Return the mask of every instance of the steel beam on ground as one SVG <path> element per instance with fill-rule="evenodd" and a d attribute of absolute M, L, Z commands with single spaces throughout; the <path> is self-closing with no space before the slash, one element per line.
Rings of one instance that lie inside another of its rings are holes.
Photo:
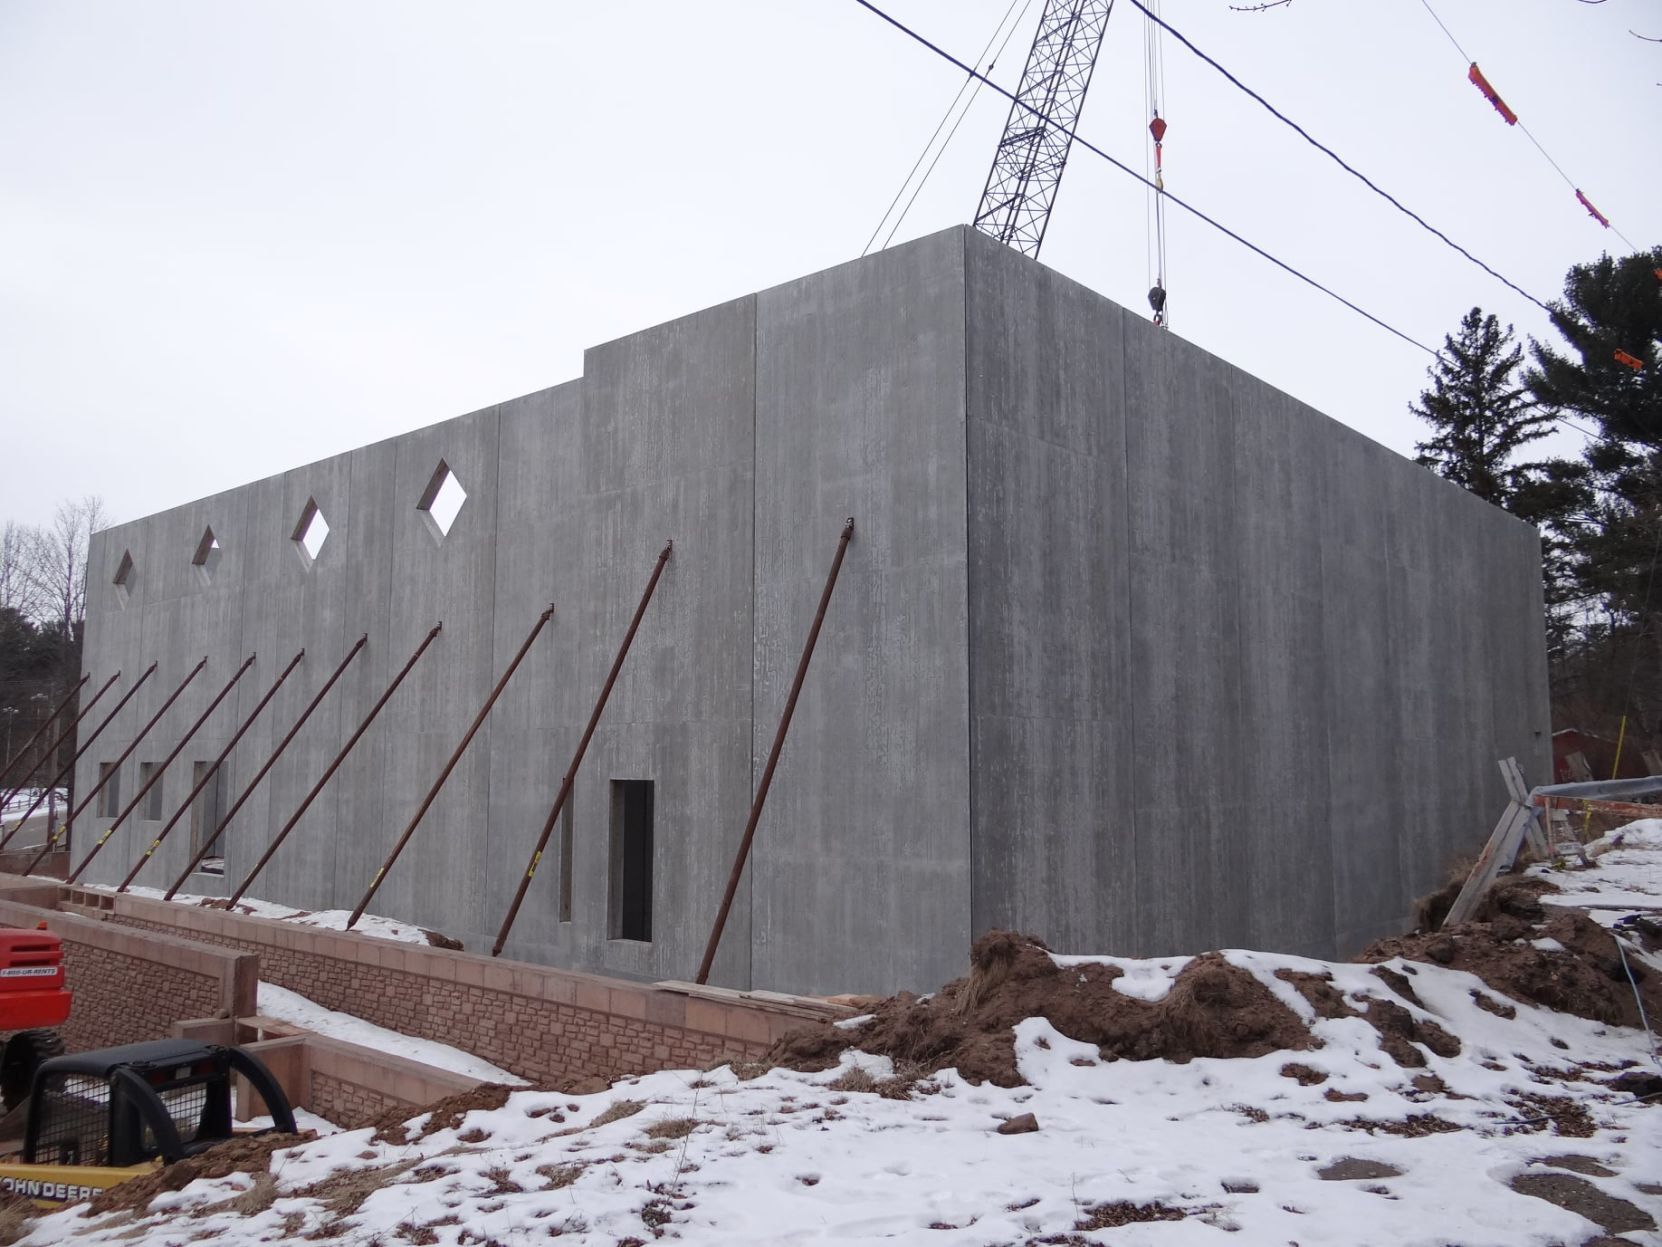
<path fill-rule="evenodd" d="M 854 519 L 850 516 L 842 530 L 815 616 L 804 646 L 761 780 L 758 786 L 718 912 L 695 980 L 700 986 L 707 983 L 731 907 L 747 861 L 756 830 L 789 729 L 797 702 L 854 528 Z"/>
<path fill-rule="evenodd" d="M 363 913 L 387 874 L 395 863 L 490 712 L 555 609 L 551 603 L 538 618 L 532 629 L 495 685 L 443 769 L 398 839 L 386 861 L 375 873 L 366 892 L 346 922 L 346 929 L 352 929 Z"/>

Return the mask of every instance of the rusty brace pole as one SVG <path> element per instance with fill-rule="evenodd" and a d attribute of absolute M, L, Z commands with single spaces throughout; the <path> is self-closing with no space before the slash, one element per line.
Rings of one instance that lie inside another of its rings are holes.
<path fill-rule="evenodd" d="M 119 756 L 75 808 L 66 815 L 65 821 L 55 834 L 50 835 L 24 873 L 31 874 L 61 837 L 66 841 L 74 820 L 88 806 L 136 749 L 149 733 L 160 721 L 193 680 L 207 665 L 208 659 L 205 655 L 191 670 Z"/>
<path fill-rule="evenodd" d="M 836 552 L 795 675 L 749 815 L 718 912 L 695 981 L 701 985 L 707 983 L 721 938 L 750 850 L 763 808 L 828 607 L 848 545 L 853 535 L 854 519 L 850 516 L 841 532 Z"/>
<path fill-rule="evenodd" d="M 259 770 L 233 803 L 179 877 L 170 886 L 163 899 L 171 900 L 177 891 L 208 855 L 220 837 L 298 733 L 302 727 L 368 641 L 367 634 L 361 636 L 295 721 Z M 183 805 L 172 821 L 177 821 L 187 807 Z M 135 876 L 131 874 L 120 890 L 124 890 Z"/>
<path fill-rule="evenodd" d="M 291 660 L 252 711 L 237 728 L 227 744 L 207 768 L 185 799 L 145 850 L 118 887 L 116 892 L 125 892 L 132 881 L 194 801 L 210 782 L 244 735 L 272 700 L 288 676 L 302 660 L 305 653 L 303 648 Z"/>
<path fill-rule="evenodd" d="M 527 868 L 493 945 L 492 956 L 500 955 L 531 883 L 541 858 L 571 791 L 576 773 L 582 761 L 665 566 L 673 551 L 673 540 L 661 552 L 579 742 L 564 776 Z"/>
<path fill-rule="evenodd" d="M 437 779 L 397 841 L 385 863 L 375 873 L 366 892 L 346 922 L 345 929 L 351 930 L 362 915 L 388 872 L 393 866 L 480 728 L 496 702 L 555 609 L 551 603 L 539 617 L 523 643 L 493 688 Z"/>
<path fill-rule="evenodd" d="M 269 845 L 253 869 L 228 900 L 227 907 L 234 906 L 261 872 L 316 798 L 323 790 L 411 670 L 442 629 L 442 621 L 432 628 L 368 713 L 364 719 Z"/>
<path fill-rule="evenodd" d="M 63 778 L 71 773 L 79 760 L 156 670 L 158 664 L 153 662 L 120 700 L 110 713 L 78 748 L 70 760 L 39 793 L 36 800 L 24 814 L 22 820 L 0 839 L 1 850 L 11 839 Z"/>
<path fill-rule="evenodd" d="M 8 781 L 21 761 L 27 757 L 32 746 L 60 716 L 64 710 L 90 678 L 90 671 L 74 684 L 50 714 L 20 747 L 0 774 L 0 784 Z M 25 770 L 25 780 L 0 799 L 0 809 L 9 803 L 23 788 L 29 772 Z M 49 758 L 52 754 L 48 750 L 44 756 Z M 113 676 L 110 683 L 117 677 Z"/>
<path fill-rule="evenodd" d="M 256 655 L 251 653 L 238 668 L 198 718 L 183 735 L 162 762 L 153 768 L 151 776 L 138 790 L 109 826 L 100 835 L 83 860 L 66 878 L 66 884 L 74 884 L 92 860 L 161 779 L 168 768 L 184 750 L 190 741 L 217 709 L 256 660 Z"/>

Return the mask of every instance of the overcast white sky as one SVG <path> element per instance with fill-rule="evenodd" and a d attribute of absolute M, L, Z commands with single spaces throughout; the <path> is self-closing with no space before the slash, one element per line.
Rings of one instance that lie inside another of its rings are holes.
<path fill-rule="evenodd" d="M 129 519 L 579 375 L 584 347 L 856 256 L 961 81 L 957 73 L 849 0 L 621 0 L 575 2 L 0 0 L 0 423 L 4 430 L 1 517 L 40 523 L 63 496 L 100 493 L 114 519 Z M 1226 0 L 1165 0 L 1166 19 L 1348 159 L 1526 289 L 1550 299 L 1569 265 L 1624 246 L 1590 220 L 1521 132 L 1507 128 L 1465 79 L 1465 66 L 1419 0 L 1301 0 L 1265 14 L 1231 12 Z M 1548 333 L 1542 314 L 1373 198 L 1169 38 L 1165 45 L 1168 186 L 1269 250 L 1432 346 L 1476 303 L 1534 333 Z M 1662 35 L 1658 0 L 1432 0 L 1439 14 L 1545 146 L 1636 246 L 1662 241 L 1662 48 L 1627 33 Z M 1404 406 L 1422 387 L 1428 358 L 1172 209 L 1168 277 L 1174 331 L 1403 452 L 1421 433 Z M 1145 192 L 1089 153 L 1075 149 L 1051 223 L 1043 261 L 1140 312 L 1148 284 Z M 1122 2 L 1112 17 L 1080 133 L 1137 168 L 1144 167 L 1143 17 Z M 1008 104 L 984 91 L 896 241 L 970 219 Z M 1009 0 L 888 0 L 886 8 L 968 61 L 980 51 Z M 994 77 L 1015 85 L 1042 1 L 1035 0 Z"/>

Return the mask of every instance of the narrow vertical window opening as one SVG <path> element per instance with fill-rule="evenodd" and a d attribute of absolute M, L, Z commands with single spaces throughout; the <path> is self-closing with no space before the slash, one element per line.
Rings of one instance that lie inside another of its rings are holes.
<path fill-rule="evenodd" d="M 213 772 L 212 779 L 202 788 L 193 802 L 190 814 L 191 853 L 193 857 L 200 852 L 207 839 L 218 825 L 224 808 L 224 790 L 225 768 L 221 767 Z M 204 858 L 198 869 L 203 874 L 224 874 L 223 839 L 215 847 L 215 856 Z M 193 789 L 201 784 L 214 764 L 210 761 L 196 761 L 193 766 Z"/>
<path fill-rule="evenodd" d="M 148 789 L 140 814 L 141 819 L 147 821 L 159 821 L 163 815 L 163 781 L 158 780 Z M 141 789 L 150 784 L 156 773 L 156 763 L 148 762 L 140 765 L 139 780 Z"/>
<path fill-rule="evenodd" d="M 119 813 L 120 789 L 120 777 L 118 767 L 112 763 L 100 763 L 100 781 L 103 785 L 99 794 L 98 817 L 105 818 L 113 818 Z"/>
<path fill-rule="evenodd" d="M 612 788 L 610 843 L 609 938 L 648 942 L 652 937 L 652 897 L 654 782 L 647 780 L 613 780 Z"/>

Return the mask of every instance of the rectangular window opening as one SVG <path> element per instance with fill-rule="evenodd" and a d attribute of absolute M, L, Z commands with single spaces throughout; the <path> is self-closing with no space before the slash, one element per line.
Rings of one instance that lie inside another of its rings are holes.
<path fill-rule="evenodd" d="M 99 793 L 98 810 L 98 818 L 114 818 L 119 813 L 120 789 L 120 778 L 118 766 L 112 763 L 101 763 L 99 770 L 100 783 L 103 785 Z"/>
<path fill-rule="evenodd" d="M 572 921 L 572 871 L 574 851 L 574 828 L 573 817 L 574 792 L 568 794 L 561 818 L 559 857 L 559 902 L 558 920 L 563 923 Z"/>
<path fill-rule="evenodd" d="M 218 826 L 225 808 L 224 792 L 225 768 L 213 770 L 212 777 L 193 800 L 190 815 L 191 854 L 193 858 L 200 852 L 204 844 Z M 201 873 L 222 875 L 224 871 L 223 838 L 214 846 L 213 855 L 203 859 L 198 869 Z M 196 761 L 193 766 L 193 788 L 201 784 L 213 766 L 212 761 Z"/>
<path fill-rule="evenodd" d="M 613 780 L 611 797 L 609 919 L 609 938 L 647 942 L 651 940 L 654 782 L 649 780 Z"/>
<path fill-rule="evenodd" d="M 156 777 L 157 763 L 141 763 L 139 777 L 141 789 L 150 784 L 140 811 L 140 819 L 147 821 L 159 821 L 163 816 L 163 781 Z"/>

